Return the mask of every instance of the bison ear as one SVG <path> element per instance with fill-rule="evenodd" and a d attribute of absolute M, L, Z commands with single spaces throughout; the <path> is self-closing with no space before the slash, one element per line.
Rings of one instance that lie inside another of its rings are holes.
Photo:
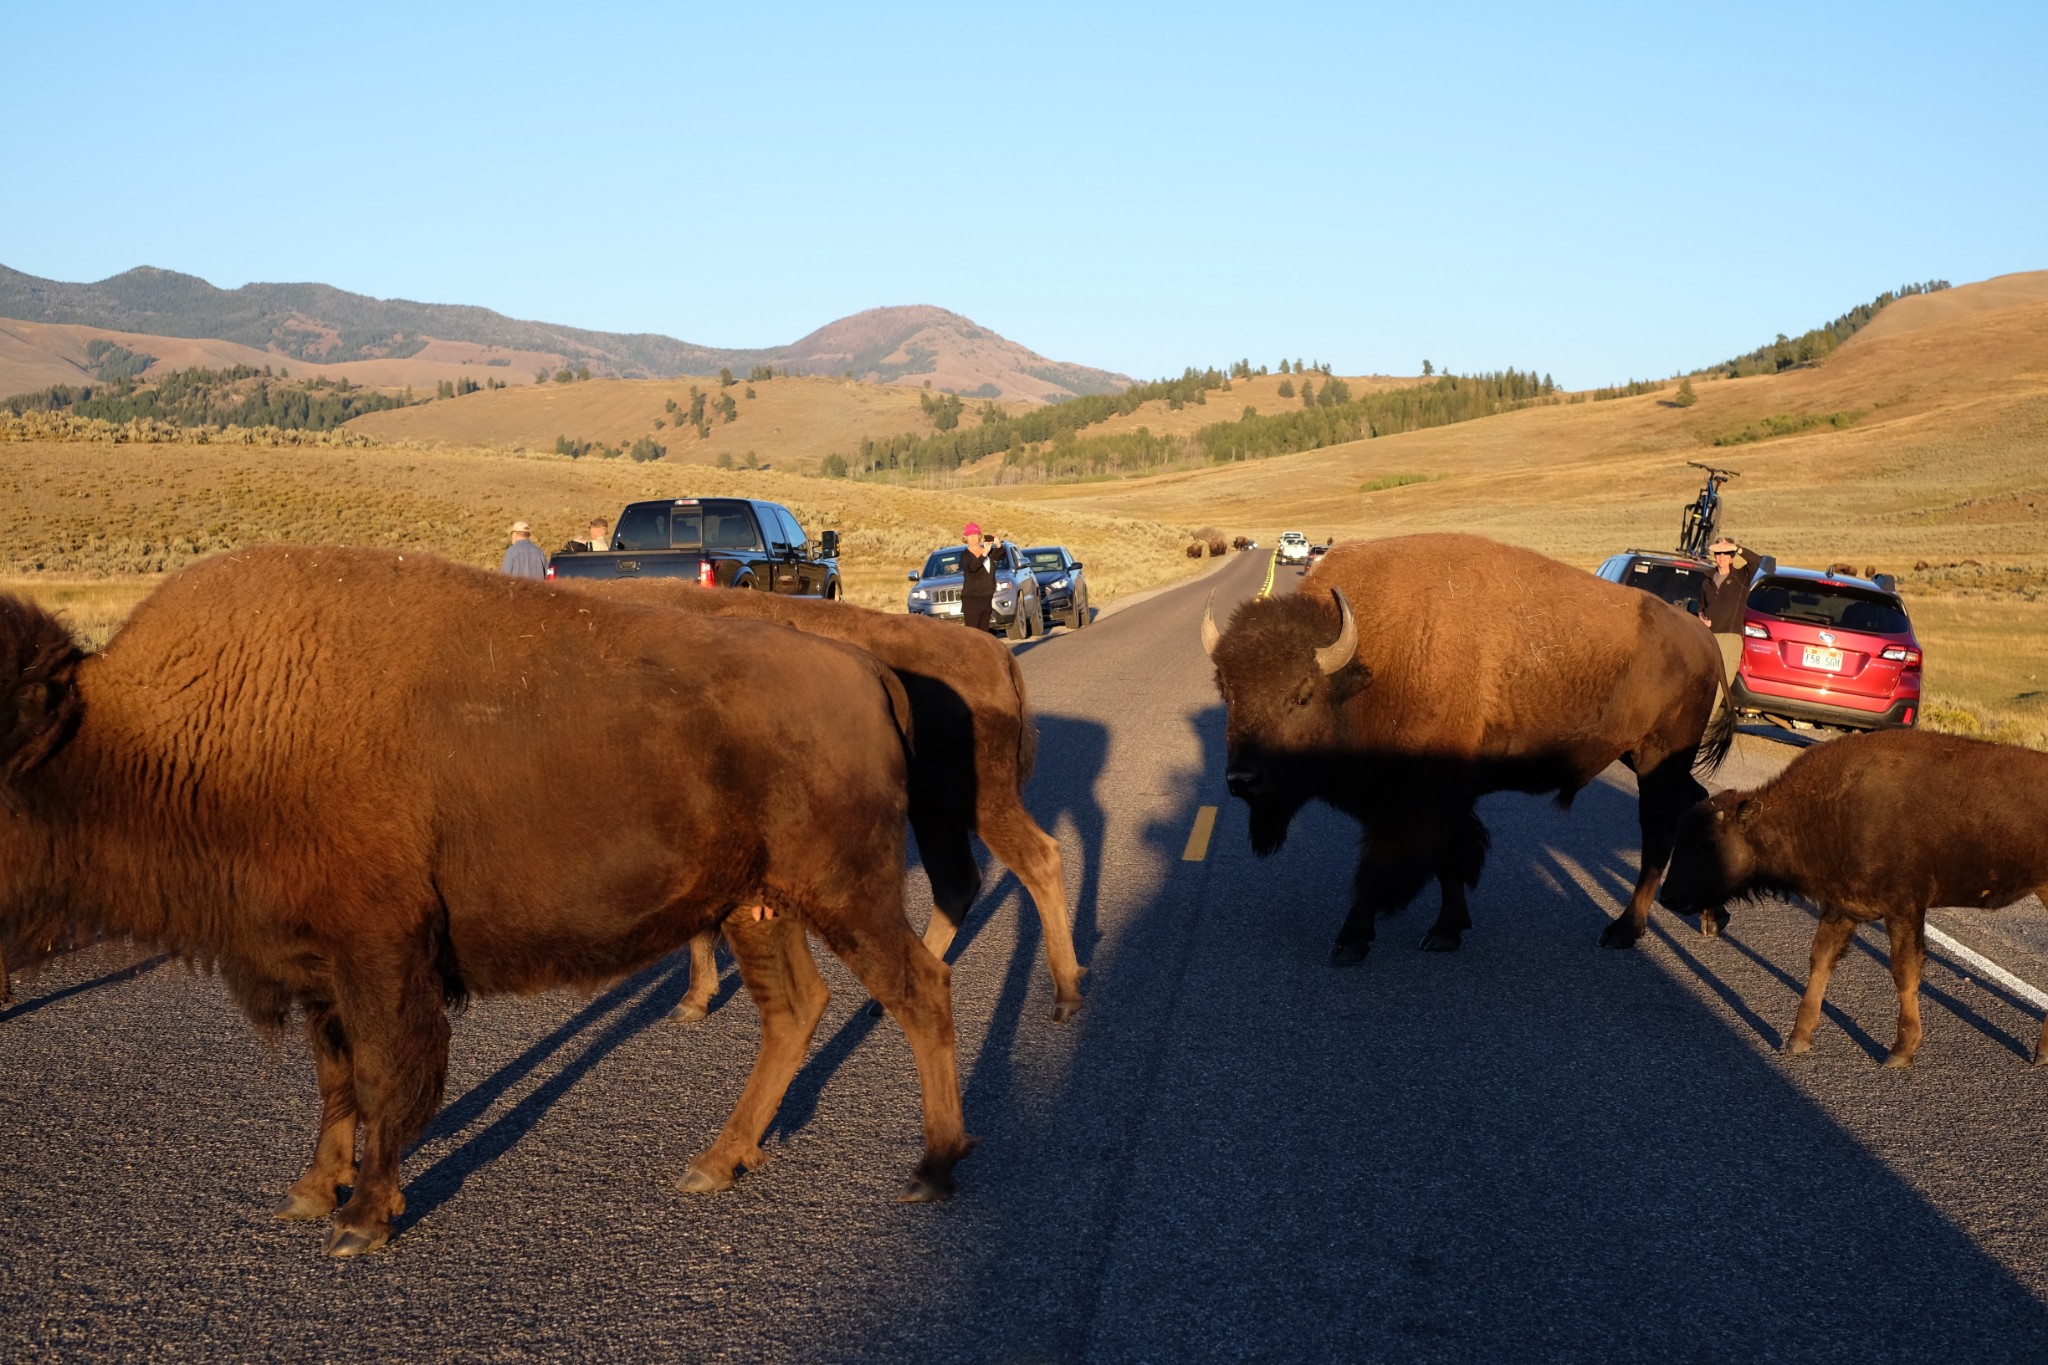
<path fill-rule="evenodd" d="M 1331 701 L 1341 703 L 1365 691 L 1370 687 L 1373 675 L 1369 666 L 1355 660 L 1351 664 L 1341 670 L 1330 679 Z"/>
<path fill-rule="evenodd" d="M 1756 800 L 1751 798 L 1740 801 L 1735 810 L 1736 820 L 1741 827 L 1747 829 L 1752 825 L 1760 813 L 1760 803 Z"/>
<path fill-rule="evenodd" d="M 12 599 L 0 598 L 0 789 L 49 758 L 71 736 L 83 711 L 75 684 L 75 672 L 82 655 L 65 627 L 39 609 Z"/>

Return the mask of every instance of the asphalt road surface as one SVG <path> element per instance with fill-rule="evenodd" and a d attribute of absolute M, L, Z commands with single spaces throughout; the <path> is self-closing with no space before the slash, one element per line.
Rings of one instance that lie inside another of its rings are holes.
<path fill-rule="evenodd" d="M 1313 1359 L 2048 1360 L 2048 1074 L 2025 1063 L 2041 1017 L 2013 992 L 1934 952 L 1925 988 L 1927 1040 L 1908 1073 L 1879 1069 L 1896 1010 L 1880 934 L 1866 930 L 1836 976 L 1813 1053 L 1780 1056 L 1805 972 L 1812 914 L 1778 902 L 1739 908 L 1721 941 L 1661 911 L 1637 952 L 1601 951 L 1596 935 L 1625 900 L 1636 863 L 1632 788 L 1618 769 L 1565 813 L 1534 797 L 1486 801 L 1494 848 L 1460 953 L 1416 952 L 1435 892 L 1386 925 L 1362 969 L 1328 967 L 1356 846 L 1355 826 L 1323 809 L 1305 812 L 1281 854 L 1256 861 L 1222 779 L 1222 714 L 1196 628 L 1210 587 L 1222 612 L 1259 586 L 1264 557 L 1247 555 L 1210 579 L 1019 648 L 1043 731 L 1030 804 L 1063 845 L 1089 1003 L 1074 1022 L 1054 1025 L 1035 918 L 1000 868 L 955 948 L 954 984 L 968 1126 L 982 1138 L 950 1205 L 893 1204 L 921 1146 L 914 1070 L 900 1034 L 828 958 L 834 1000 L 767 1145 L 772 1161 L 719 1197 L 679 1195 L 671 1183 L 719 1127 L 751 1063 L 757 1020 L 729 965 L 717 1012 L 697 1026 L 664 1018 L 685 988 L 681 963 L 663 964 L 596 996 L 482 1000 L 457 1022 L 446 1109 L 406 1162 L 408 1209 L 388 1250 L 352 1263 L 321 1255 L 325 1226 L 276 1223 L 268 1213 L 309 1156 L 317 1102 L 301 1048 L 261 1045 L 210 977 L 122 948 L 77 952 L 25 982 L 0 1020 L 0 1358 L 1035 1360 Z M 2038 906 L 1937 922 L 2034 985 L 2048 985 L 2048 917 Z M 1795 752 L 1764 733 L 1745 733 L 1720 779 L 1749 785 Z M 1190 842 L 1208 807 L 1218 812 L 1205 850 Z M 908 903 L 920 924 L 929 900 L 913 872 Z"/>

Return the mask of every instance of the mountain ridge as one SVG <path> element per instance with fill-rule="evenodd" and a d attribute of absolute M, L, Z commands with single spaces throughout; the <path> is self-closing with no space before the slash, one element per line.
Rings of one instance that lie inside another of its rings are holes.
<path fill-rule="evenodd" d="M 307 365 L 412 360 L 442 342 L 483 349 L 477 357 L 503 351 L 624 379 L 708 374 L 765 365 L 807 374 L 846 374 L 872 382 L 925 384 L 975 396 L 1034 402 L 1118 390 L 1130 382 L 1126 376 L 1042 356 L 951 311 L 928 304 L 874 308 L 830 322 L 785 347 L 713 348 L 654 333 L 612 333 L 512 318 L 478 306 L 375 298 L 316 283 L 253 283 L 225 291 L 196 276 L 144 265 L 90 284 L 47 280 L 0 265 L 0 319 L 124 334 L 229 342 Z"/>

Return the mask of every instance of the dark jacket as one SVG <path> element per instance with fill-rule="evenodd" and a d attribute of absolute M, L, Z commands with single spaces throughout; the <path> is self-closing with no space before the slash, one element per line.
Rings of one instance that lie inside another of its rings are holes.
<path fill-rule="evenodd" d="M 992 599 L 995 587 L 990 557 L 997 547 L 989 546 L 987 552 L 977 555 L 969 546 L 961 556 L 962 574 L 962 600 L 981 598 Z"/>
<path fill-rule="evenodd" d="M 1712 632 L 1718 634 L 1740 634 L 1743 625 L 1744 607 L 1760 558 L 1746 547 L 1738 546 L 1737 562 L 1724 582 L 1717 583 L 1714 575 L 1709 574 L 1701 586 L 1702 611 L 1707 616 Z"/>

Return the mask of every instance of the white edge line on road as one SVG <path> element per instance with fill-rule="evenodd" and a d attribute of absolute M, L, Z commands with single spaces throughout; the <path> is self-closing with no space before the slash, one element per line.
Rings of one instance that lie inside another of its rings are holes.
<path fill-rule="evenodd" d="M 1988 958 L 1967 947 L 1937 928 L 1928 925 L 1924 930 L 1926 938 L 1941 947 L 1944 951 L 1976 969 L 2043 1011 L 2048 1013 L 2048 995 Z"/>

